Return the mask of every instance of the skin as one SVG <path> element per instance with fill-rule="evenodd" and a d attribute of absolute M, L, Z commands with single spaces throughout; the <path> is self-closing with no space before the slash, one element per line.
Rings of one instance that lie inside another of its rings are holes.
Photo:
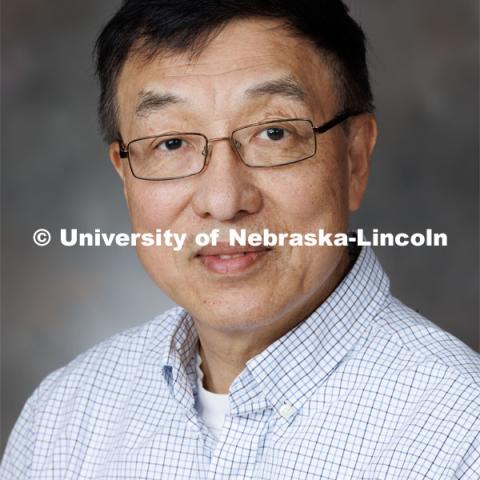
<path fill-rule="evenodd" d="M 207 167 L 201 174 L 180 180 L 154 182 L 137 179 L 132 175 L 127 161 L 120 158 L 118 143 L 111 143 L 109 150 L 111 160 L 122 181 L 134 232 L 153 232 L 156 228 L 188 233 L 187 245 L 178 253 L 167 247 L 137 247 L 139 258 L 154 282 L 176 302 L 186 308 L 193 317 L 199 336 L 205 387 L 213 392 L 226 393 L 249 359 L 263 350 L 305 318 L 330 294 L 349 269 L 350 259 L 344 247 L 278 247 L 264 254 L 247 269 L 220 274 L 207 269 L 196 255 L 199 249 L 193 240 L 196 233 L 219 228 L 223 237 L 228 228 L 245 228 L 252 233 L 267 228 L 273 232 L 315 232 L 320 228 L 333 233 L 347 231 L 348 213 L 358 209 L 367 184 L 370 157 L 376 140 L 376 123 L 372 114 L 361 114 L 348 121 L 348 128 L 336 127 L 317 138 L 317 154 L 308 160 L 279 168 L 253 169 L 243 165 L 226 140 L 212 143 Z M 136 57 L 128 58 L 119 76 L 117 95 L 120 132 L 125 143 L 140 137 L 176 130 L 201 132 L 210 138 L 228 136 L 233 129 L 250 123 L 277 118 L 308 118 L 317 126 L 337 115 L 340 106 L 331 71 L 318 50 L 305 40 L 290 35 L 277 20 L 249 19 L 229 23 L 195 59 L 183 54 L 160 55 L 147 63 Z M 303 102 L 281 94 L 266 95 L 250 98 L 244 94 L 251 86 L 287 75 L 293 77 L 306 94 Z M 140 117 L 135 112 L 140 93 L 147 90 L 171 93 L 185 98 L 185 103 L 169 105 Z"/>

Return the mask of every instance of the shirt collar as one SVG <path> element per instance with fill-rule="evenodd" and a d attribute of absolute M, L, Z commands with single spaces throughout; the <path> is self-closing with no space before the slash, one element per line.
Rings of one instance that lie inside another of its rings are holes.
<path fill-rule="evenodd" d="M 389 290 L 389 281 L 372 250 L 363 246 L 353 267 L 329 297 L 307 318 L 260 353 L 248 361 L 245 368 L 230 386 L 231 413 L 243 413 L 272 406 L 279 411 L 285 404 L 299 406 L 344 358 L 352 350 L 371 320 L 384 302 Z M 197 348 L 198 337 L 192 318 L 184 309 L 178 309 L 161 357 L 164 375 L 176 399 L 189 409 L 194 407 L 194 392 L 196 388 L 195 356 Z"/>
<path fill-rule="evenodd" d="M 198 335 L 194 325 L 193 320 L 186 310 L 179 308 L 175 317 L 175 321 L 166 340 L 164 348 L 161 362 L 165 379 L 169 385 L 175 398 L 188 409 L 194 410 L 194 398 L 193 394 L 196 387 L 196 367 L 195 358 L 198 342 Z"/>

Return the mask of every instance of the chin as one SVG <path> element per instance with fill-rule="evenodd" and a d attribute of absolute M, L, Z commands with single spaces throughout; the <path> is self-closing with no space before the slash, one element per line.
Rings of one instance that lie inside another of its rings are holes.
<path fill-rule="evenodd" d="M 278 309 L 271 308 L 275 306 L 265 298 L 261 301 L 246 297 L 244 297 L 235 301 L 207 299 L 203 301 L 201 306 L 185 306 L 186 310 L 198 321 L 213 328 L 221 329 L 227 331 L 243 331 L 252 330 L 273 323 L 275 319 L 275 310 L 278 316 Z M 269 306 L 268 310 L 264 307 Z"/>

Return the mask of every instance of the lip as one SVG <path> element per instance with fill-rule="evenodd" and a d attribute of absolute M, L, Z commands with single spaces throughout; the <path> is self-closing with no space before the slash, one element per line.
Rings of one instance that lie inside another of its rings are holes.
<path fill-rule="evenodd" d="M 211 272 L 219 274 L 227 274 L 240 273 L 246 271 L 271 251 L 271 247 L 259 246 L 254 247 L 250 246 L 232 246 L 226 243 L 220 243 L 216 246 L 210 245 L 202 248 L 197 252 L 196 256 L 204 266 Z M 221 258 L 224 256 L 229 258 Z"/>

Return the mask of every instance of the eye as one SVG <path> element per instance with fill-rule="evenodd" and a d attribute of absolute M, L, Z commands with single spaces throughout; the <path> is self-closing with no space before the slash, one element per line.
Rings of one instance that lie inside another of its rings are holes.
<path fill-rule="evenodd" d="M 260 132 L 260 133 L 259 137 L 263 140 L 269 140 L 276 141 L 280 140 L 284 138 L 287 132 L 283 128 L 277 127 L 270 127 Z"/>
<path fill-rule="evenodd" d="M 181 139 L 177 138 L 170 138 L 172 139 L 165 140 L 159 143 L 156 148 L 163 150 L 171 151 L 176 150 L 182 147 L 184 143 L 185 142 Z"/>

